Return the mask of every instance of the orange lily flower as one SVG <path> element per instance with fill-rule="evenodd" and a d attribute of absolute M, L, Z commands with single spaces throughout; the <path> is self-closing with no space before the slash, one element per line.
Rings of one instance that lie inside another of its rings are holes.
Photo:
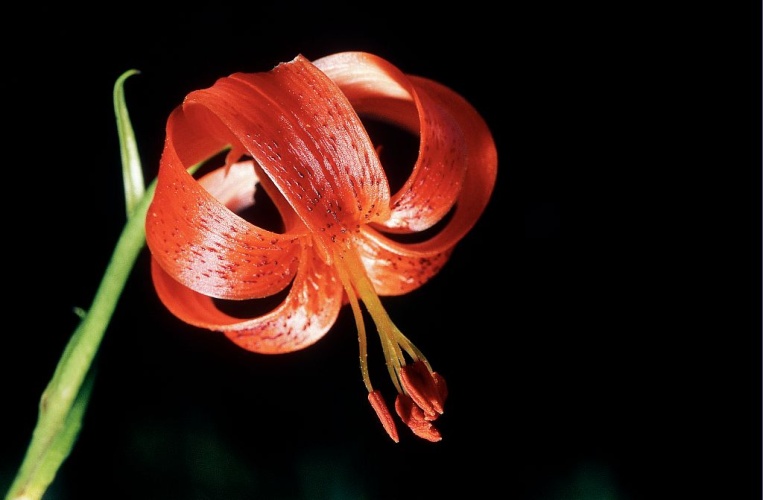
<path fill-rule="evenodd" d="M 492 135 L 476 110 L 457 93 L 429 79 L 405 74 L 386 60 L 364 52 L 342 52 L 311 61 L 300 55 L 266 73 L 239 73 L 217 80 L 212 87 L 192 92 L 169 116 L 155 195 L 146 220 L 147 243 L 152 254 L 152 275 L 158 297 L 173 314 L 189 324 L 223 333 L 241 347 L 259 353 L 274 354 L 296 351 L 317 342 L 334 324 L 343 305 L 351 305 L 359 335 L 361 371 L 370 402 L 392 440 L 399 441 L 395 422 L 380 392 L 371 385 L 367 361 L 367 342 L 362 305 L 375 323 L 393 385 L 397 388 L 396 413 L 416 435 L 432 442 L 442 439 L 433 423 L 442 413 L 447 394 L 446 383 L 409 339 L 393 324 L 379 296 L 401 295 L 420 287 L 442 269 L 454 247 L 476 223 L 492 194 L 497 171 L 497 155 Z M 383 164 L 359 116 L 386 121 L 419 137 L 418 157 L 405 184 L 393 194 L 385 171 L 400 166 Z M 282 220 L 283 231 L 266 230 L 237 214 L 254 204 L 254 192 L 261 187 L 273 202 Z M 267 297 L 284 292 L 285 297 L 278 307 L 252 318 L 242 319 L 222 311 L 216 299 L 241 300 Z M 228 146 L 225 165 L 197 179 L 187 172 L 190 166 L 209 159 Z M 406 242 L 396 235 L 424 232 L 442 220 L 441 229 L 424 241 Z"/>

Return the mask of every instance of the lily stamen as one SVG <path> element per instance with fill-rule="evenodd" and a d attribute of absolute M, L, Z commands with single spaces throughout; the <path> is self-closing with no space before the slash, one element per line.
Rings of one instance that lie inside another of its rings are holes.
<path fill-rule="evenodd" d="M 443 413 L 444 393 L 438 387 L 444 387 L 444 379 L 432 371 L 430 365 L 420 352 L 392 321 L 368 278 L 362 263 L 356 252 L 350 247 L 335 257 L 334 261 L 354 315 L 359 337 L 361 371 L 364 383 L 369 393 L 369 400 L 385 428 L 394 441 L 398 441 L 396 429 L 380 393 L 373 389 L 368 371 L 366 330 L 360 303 L 362 301 L 377 328 L 390 377 L 398 393 L 396 409 L 401 418 L 416 434 L 431 440 L 440 440 L 439 433 L 429 424 L 422 424 L 434 420 Z M 403 351 L 411 358 L 412 363 L 406 363 Z"/>

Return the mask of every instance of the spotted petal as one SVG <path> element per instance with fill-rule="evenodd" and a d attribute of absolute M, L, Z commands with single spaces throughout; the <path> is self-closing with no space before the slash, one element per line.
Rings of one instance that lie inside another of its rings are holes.
<path fill-rule="evenodd" d="M 419 231 L 432 226 L 446 214 L 456 201 L 467 171 L 478 169 L 485 171 L 488 197 L 495 181 L 497 162 L 495 147 L 486 125 L 470 104 L 452 90 L 428 79 L 404 74 L 387 61 L 371 54 L 360 52 L 346 52 L 332 55 L 316 60 L 315 64 L 335 81 L 349 99 L 358 113 L 381 119 L 397 125 L 420 136 L 419 155 L 409 178 L 392 199 L 392 215 L 383 224 L 387 229 L 401 231 Z"/>
<path fill-rule="evenodd" d="M 324 74 L 303 57 L 299 56 L 290 63 L 285 63 L 266 73 L 238 73 L 217 81 L 213 87 L 191 93 L 186 98 L 184 108 L 200 107 L 213 113 L 216 119 L 224 124 L 236 149 L 240 147 L 253 157 L 307 227 L 311 234 L 333 242 L 346 240 L 349 232 L 357 231 L 359 225 L 388 219 L 389 188 L 385 174 L 362 122 L 338 87 Z"/>
<path fill-rule="evenodd" d="M 444 379 L 391 320 L 378 296 L 405 294 L 431 279 L 447 261 L 457 243 L 472 228 L 486 207 L 497 177 L 496 147 L 486 124 L 473 107 L 453 90 L 421 77 L 405 75 L 389 62 L 364 52 L 344 52 L 310 62 L 300 55 L 266 73 L 237 73 L 217 81 L 212 87 L 192 92 L 170 116 L 155 196 L 146 221 L 147 242 L 152 253 L 152 274 L 159 297 L 174 314 L 190 324 L 222 332 L 245 349 L 265 353 L 289 352 L 313 344 L 332 327 L 343 304 L 350 304 L 358 331 L 361 371 L 370 402 L 391 438 L 398 441 L 396 426 L 380 392 L 372 386 L 367 361 L 367 337 L 363 307 L 376 326 L 390 376 L 399 393 L 394 406 L 398 415 L 418 437 L 436 442 L 442 438 L 433 423 L 442 413 L 447 390 Z M 418 155 L 407 180 L 392 194 L 386 174 L 405 165 L 382 164 L 377 153 L 384 145 L 373 145 L 360 116 L 384 120 L 419 137 Z M 262 187 L 281 215 L 283 231 L 275 232 L 251 223 L 236 213 L 255 203 L 254 192 Z M 226 313 L 216 300 L 254 299 L 284 293 L 282 304 L 249 320 Z M 196 181 L 187 171 L 195 163 L 209 158 L 228 147 L 225 165 Z"/>
<path fill-rule="evenodd" d="M 299 241 L 298 270 L 285 301 L 271 311 L 254 319 L 244 320 L 223 313 L 212 298 L 183 285 L 163 270 L 155 258 L 152 262 L 152 277 L 159 297 L 173 314 L 188 323 L 200 327 L 223 332 L 237 344 L 249 350 L 262 353 L 276 353 L 293 351 L 306 347 L 321 338 L 334 323 L 342 303 L 343 290 L 332 269 L 316 257 L 309 244 L 309 239 L 302 237 Z M 229 168 L 220 168 L 201 178 L 198 183 L 229 209 L 235 211 L 246 209 L 253 204 L 255 187 L 258 179 L 252 161 L 234 164 Z"/>
<path fill-rule="evenodd" d="M 418 135 L 420 139 L 419 154 L 410 176 L 403 186 L 393 197 L 390 218 L 374 225 L 378 230 L 368 227 L 363 228 L 364 237 L 360 248 L 367 271 L 379 295 L 398 295 L 408 293 L 426 282 L 439 271 L 448 259 L 454 246 L 471 229 L 483 212 L 495 184 L 497 173 L 497 153 L 491 133 L 483 119 L 470 104 L 454 91 L 428 79 L 404 74 L 388 62 L 374 55 L 360 52 L 345 52 L 317 59 L 314 63 L 337 83 L 359 113 L 388 121 Z M 421 232 L 442 220 L 452 210 L 451 216 L 439 231 L 414 243 L 404 243 L 397 238 L 386 236 L 385 232 Z M 401 168 L 398 164 L 386 168 Z"/>
<path fill-rule="evenodd" d="M 341 305 L 342 288 L 330 266 L 333 253 L 325 248 L 344 241 L 363 224 L 388 217 L 389 189 L 384 172 L 362 123 L 338 87 L 300 55 L 268 73 L 234 75 L 218 80 L 213 87 L 189 94 L 183 105 L 170 115 L 156 194 L 147 218 L 147 240 L 155 262 L 153 274 L 160 297 L 170 310 L 187 322 L 228 333 L 235 340 L 253 350 L 279 352 L 311 344 L 331 326 Z M 225 145 L 231 145 L 230 162 L 245 153 L 254 159 L 264 185 L 287 220 L 287 230 L 281 235 L 256 226 L 236 215 L 226 204 L 241 204 L 241 193 L 215 192 L 212 186 L 197 182 L 186 171 L 191 164 L 209 157 Z M 246 299 L 274 295 L 292 284 L 285 303 L 264 317 L 242 322 L 220 311 L 211 298 Z M 281 337 L 282 331 L 297 332 L 298 340 L 261 345 L 262 339 Z"/>

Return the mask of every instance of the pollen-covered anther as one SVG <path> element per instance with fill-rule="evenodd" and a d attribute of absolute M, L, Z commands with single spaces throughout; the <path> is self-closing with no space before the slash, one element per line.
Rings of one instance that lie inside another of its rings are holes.
<path fill-rule="evenodd" d="M 412 431 L 416 435 L 431 442 L 439 442 L 442 438 L 439 432 L 432 424 L 433 419 L 427 418 L 423 409 L 416 405 L 410 396 L 403 394 L 398 394 L 395 403 L 395 408 L 397 413 L 401 419 Z"/>
<path fill-rule="evenodd" d="M 423 411 L 424 415 L 427 420 L 434 420 L 444 412 L 444 403 L 447 396 L 447 388 L 444 378 L 436 372 L 432 372 L 423 361 L 418 360 L 403 367 L 400 371 L 400 379 L 403 387 L 415 404 Z"/>
<path fill-rule="evenodd" d="M 394 442 L 399 443 L 399 438 L 398 433 L 392 416 L 381 394 L 378 390 L 374 390 L 368 393 L 368 399 L 385 429 Z"/>

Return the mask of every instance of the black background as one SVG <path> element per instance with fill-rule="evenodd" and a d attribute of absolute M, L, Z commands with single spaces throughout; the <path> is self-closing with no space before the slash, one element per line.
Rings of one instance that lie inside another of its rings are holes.
<path fill-rule="evenodd" d="M 112 105 L 113 82 L 128 68 L 142 71 L 126 82 L 126 97 L 148 180 L 156 174 L 167 115 L 189 92 L 236 71 L 266 71 L 300 53 L 311 59 L 339 51 L 366 50 L 386 58 L 406 72 L 433 78 L 461 93 L 483 114 L 495 136 L 500 159 L 497 186 L 487 211 L 438 276 L 417 292 L 384 301 L 392 317 L 449 381 L 450 397 L 440 424 L 442 443 L 421 442 L 404 429 L 399 445 L 388 440 L 366 400 L 358 364 L 356 333 L 350 310 L 344 310 L 332 331 L 314 347 L 290 355 L 266 356 L 244 352 L 219 335 L 184 326 L 159 304 L 149 279 L 147 251 L 139 259 L 98 353 L 96 383 L 80 439 L 45 498 L 206 499 L 355 499 L 440 498 L 457 494 L 470 498 L 561 499 L 689 498 L 698 493 L 722 493 L 724 498 L 760 498 L 760 11 L 754 2 L 733 12 L 668 9 L 659 5 L 494 4 L 474 1 L 456 6 L 298 4 L 244 8 L 214 1 L 211 5 L 178 8 L 119 5 L 114 9 L 25 6 L 4 21 L 3 52 L 5 327 L 0 373 L 3 387 L 0 490 L 9 485 L 31 436 L 40 396 L 77 321 L 72 307 L 88 308 L 124 222 L 119 151 Z M 372 363 L 383 363 L 372 344 Z"/>

